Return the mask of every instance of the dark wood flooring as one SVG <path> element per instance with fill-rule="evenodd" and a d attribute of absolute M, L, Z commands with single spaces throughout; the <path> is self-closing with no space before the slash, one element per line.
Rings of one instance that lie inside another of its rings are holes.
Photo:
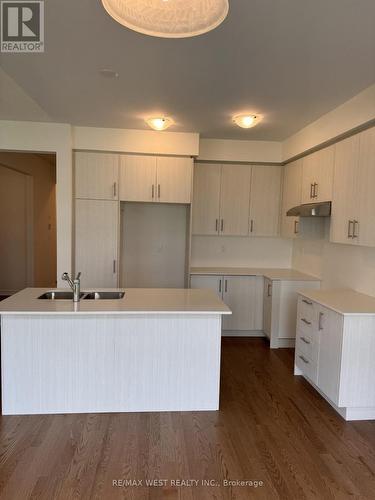
<path fill-rule="evenodd" d="M 192 500 L 219 499 L 320 499 L 375 499 L 375 422 L 345 423 L 303 379 L 292 375 L 293 350 L 270 351 L 263 339 L 223 339 L 221 412 L 189 413 L 77 415 L 2 417 L 0 422 L 0 500 L 36 498 L 49 499 L 187 499 Z M 258 481 L 258 487 L 244 486 L 223 486 L 223 480 Z M 146 479 L 167 479 L 164 487 L 148 487 L 143 484 Z M 122 480 L 143 481 L 139 486 L 113 486 L 113 482 Z M 177 486 L 172 480 L 199 480 L 198 486 Z M 202 486 L 201 480 L 213 481 L 210 486 Z"/>

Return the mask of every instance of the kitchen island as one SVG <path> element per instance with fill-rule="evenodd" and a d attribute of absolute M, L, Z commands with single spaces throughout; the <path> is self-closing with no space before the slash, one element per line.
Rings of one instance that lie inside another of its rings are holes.
<path fill-rule="evenodd" d="M 69 300 L 43 300 L 38 298 L 50 291 L 45 289 L 28 288 L 0 303 L 2 370 L 2 414 L 44 414 L 67 413 L 190 411 L 219 410 L 219 396 L 221 341 L 221 317 L 232 313 L 227 306 L 210 290 L 161 289 L 123 289 L 124 296 L 116 300 L 82 300 L 76 304 Z"/>

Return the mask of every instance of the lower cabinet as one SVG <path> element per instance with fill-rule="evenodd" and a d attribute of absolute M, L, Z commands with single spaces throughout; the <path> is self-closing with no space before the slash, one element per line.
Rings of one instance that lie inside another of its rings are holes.
<path fill-rule="evenodd" d="M 373 361 L 375 354 L 375 344 L 373 338 L 375 326 L 375 315 L 344 315 L 336 312 L 300 294 L 298 302 L 295 360 L 295 375 L 302 375 L 313 384 L 343 418 L 347 420 L 354 420 L 375 419 L 375 392 L 373 382 L 375 378 L 375 366 Z"/>
<path fill-rule="evenodd" d="M 223 330 L 227 332 L 230 331 L 261 331 L 263 327 L 263 291 L 264 281 L 262 276 L 232 276 L 192 275 L 190 284 L 191 288 L 197 288 L 210 289 L 216 292 L 221 299 L 225 302 L 232 311 L 232 315 L 228 316 L 223 319 Z"/>
<path fill-rule="evenodd" d="M 75 202 L 75 272 L 82 272 L 81 281 L 82 287 L 96 287 L 109 288 L 118 286 L 118 242 L 119 208 L 117 201 L 97 200 L 87 200 L 77 199 Z"/>

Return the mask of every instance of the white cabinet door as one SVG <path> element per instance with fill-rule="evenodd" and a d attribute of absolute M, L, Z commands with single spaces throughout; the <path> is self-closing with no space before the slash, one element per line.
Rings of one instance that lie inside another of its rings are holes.
<path fill-rule="evenodd" d="M 122 155 L 120 158 L 120 201 L 149 202 L 157 201 L 157 180 L 156 176 L 157 166 L 157 158 L 153 156 L 127 155 Z"/>
<path fill-rule="evenodd" d="M 220 201 L 221 165 L 215 164 L 195 164 L 194 168 L 193 199 L 193 234 L 198 235 L 217 235 L 219 231 Z"/>
<path fill-rule="evenodd" d="M 249 232 L 249 216 L 250 194 L 251 172 L 251 166 L 243 165 L 222 165 L 221 187 L 220 210 L 220 234 L 227 236 L 248 236 Z"/>
<path fill-rule="evenodd" d="M 360 245 L 369 246 L 375 246 L 375 157 L 375 127 L 374 127 L 359 134 L 359 173 L 358 192 L 359 214 L 358 222 L 356 225 L 356 234 Z"/>
<path fill-rule="evenodd" d="M 185 157 L 181 158 L 173 157 L 157 157 L 157 198 L 158 202 L 189 204 L 191 200 L 193 159 Z"/>
<path fill-rule="evenodd" d="M 264 288 L 263 311 L 263 330 L 265 334 L 269 339 L 271 338 L 272 316 L 272 281 L 268 279 L 264 279 Z"/>
<path fill-rule="evenodd" d="M 359 135 L 355 135 L 336 144 L 334 171 L 334 180 L 332 206 L 331 226 L 330 233 L 330 241 L 335 243 L 358 244 L 358 238 L 353 238 L 354 225 L 354 221 L 359 220 L 358 181 L 359 168 L 358 164 L 359 158 Z M 372 185 L 368 187 L 372 190 Z"/>
<path fill-rule="evenodd" d="M 263 291 L 264 281 L 263 277 L 249 276 L 224 276 L 223 299 L 232 311 L 232 315 L 223 317 L 223 330 L 243 331 L 250 330 L 262 330 L 263 326 Z"/>
<path fill-rule="evenodd" d="M 114 200 L 118 199 L 118 180 L 119 156 L 115 154 L 77 152 L 75 155 L 75 198 L 86 199 L 99 199 Z"/>
<path fill-rule="evenodd" d="M 76 200 L 75 227 L 75 271 L 82 273 L 81 283 L 83 287 L 118 287 L 118 267 L 117 263 L 118 243 L 118 213 L 119 211 L 118 202 L 114 201 L 94 200 Z"/>
<path fill-rule="evenodd" d="M 306 156 L 303 160 L 302 200 L 302 203 L 310 203 L 326 201 L 332 201 L 333 172 L 334 166 L 334 145 Z"/>
<path fill-rule="evenodd" d="M 302 160 L 297 160 L 285 166 L 284 171 L 282 206 L 281 223 L 281 236 L 284 238 L 296 238 L 298 235 L 299 218 L 287 216 L 286 214 L 288 210 L 301 204 L 302 176 Z"/>
<path fill-rule="evenodd" d="M 252 171 L 250 197 L 250 236 L 277 236 L 279 232 L 280 204 L 281 182 L 282 168 L 278 166 L 253 166 Z"/>
<path fill-rule="evenodd" d="M 332 402 L 337 404 L 339 399 L 339 389 L 341 365 L 342 342 L 343 330 L 343 317 L 334 311 L 327 309 L 317 304 L 314 304 L 316 319 L 318 325 L 319 339 L 318 371 L 317 380 L 317 386 Z"/>
<path fill-rule="evenodd" d="M 193 275 L 191 275 L 190 282 L 190 288 L 195 289 L 209 289 L 213 291 L 218 295 L 220 299 L 222 299 L 223 281 L 223 276 Z"/>

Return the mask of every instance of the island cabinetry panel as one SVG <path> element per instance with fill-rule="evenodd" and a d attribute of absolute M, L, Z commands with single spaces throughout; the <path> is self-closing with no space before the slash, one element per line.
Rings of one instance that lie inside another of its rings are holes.
<path fill-rule="evenodd" d="M 86 199 L 109 200 L 118 200 L 119 155 L 114 154 L 83 152 L 75 152 L 75 198 Z"/>

